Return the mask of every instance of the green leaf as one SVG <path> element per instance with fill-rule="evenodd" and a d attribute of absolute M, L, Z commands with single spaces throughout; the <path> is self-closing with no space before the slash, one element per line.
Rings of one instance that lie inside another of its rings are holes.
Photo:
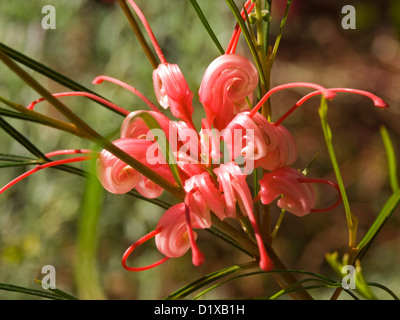
<path fill-rule="evenodd" d="M 100 215 L 102 206 L 104 189 L 93 174 L 86 181 L 85 190 L 83 198 L 83 202 L 78 221 L 77 250 L 75 265 L 75 281 L 79 295 L 83 300 L 104 300 L 105 296 L 103 289 L 100 283 L 100 273 L 98 267 L 99 263 L 98 258 L 99 228 Z M 96 172 L 96 159 L 93 159 L 88 162 L 89 172 Z"/>
<path fill-rule="evenodd" d="M 61 297 L 61 296 L 52 292 L 27 288 L 19 286 L 8 284 L 0 283 L 0 290 L 10 291 L 13 292 L 25 294 L 32 295 L 39 297 L 41 297 L 54 300 L 65 300 L 65 297 Z"/>
<path fill-rule="evenodd" d="M 364 256 L 372 244 L 379 232 L 390 217 L 399 205 L 400 203 L 400 190 L 396 191 L 398 192 L 393 193 L 383 207 L 381 211 L 363 238 L 360 242 L 357 247 L 357 258 L 360 259 Z"/>
<path fill-rule="evenodd" d="M 252 263 L 240 265 L 236 265 L 225 268 L 209 274 L 185 286 L 166 297 L 165 300 L 176 300 L 184 298 L 193 292 L 209 284 L 214 281 L 218 280 L 224 277 L 242 270 L 250 268 L 257 266 L 254 262 L 250 262 Z"/>
<path fill-rule="evenodd" d="M 55 288 L 55 289 L 50 288 L 46 290 L 48 290 L 50 291 L 61 298 L 67 300 L 78 300 L 77 298 L 59 289 Z M 36 282 L 40 284 L 43 283 L 39 280 L 35 279 Z"/>
<path fill-rule="evenodd" d="M 289 12 L 292 2 L 292 0 L 287 0 L 286 8 L 282 19 L 281 22 L 279 32 L 276 38 L 274 46 L 271 54 L 270 61 L 270 68 L 272 68 L 273 63 L 274 63 L 277 52 L 282 36 L 284 28 L 285 27 Z"/>
<path fill-rule="evenodd" d="M 43 75 L 75 91 L 83 91 L 94 94 L 100 97 L 97 93 L 80 84 L 60 73 L 25 55 L 15 50 L 0 42 L 0 50 L 4 51 L 10 58 Z M 114 112 L 115 112 L 123 116 L 125 116 L 124 114 L 105 105 L 98 101 L 94 100 L 94 101 Z"/>
<path fill-rule="evenodd" d="M 321 121 L 321 125 L 325 140 L 329 155 L 339 188 L 343 203 L 345 211 L 346 217 L 349 233 L 349 248 L 355 247 L 356 241 L 356 234 L 358 222 L 356 217 L 352 214 L 346 191 L 344 185 L 340 170 L 338 163 L 333 145 L 332 138 L 332 133 L 327 120 L 328 106 L 327 100 L 322 96 L 319 110 L 319 114 Z"/>
<path fill-rule="evenodd" d="M 190 0 L 191 3 L 198 16 L 204 27 L 210 36 L 216 46 L 221 54 L 223 54 L 226 52 L 225 51 L 221 45 L 215 34 L 209 24 L 200 7 L 197 1 L 195 0 Z"/>
<path fill-rule="evenodd" d="M 386 128 L 382 126 L 380 129 L 381 136 L 383 141 L 386 152 L 388 165 L 388 169 L 391 188 L 392 188 L 393 192 L 395 192 L 399 190 L 399 186 L 397 168 L 397 162 L 395 154 L 393 145 L 388 132 Z"/>
<path fill-rule="evenodd" d="M 6 121 L 1 117 L 0 118 L 0 126 L 3 130 L 17 141 L 23 146 L 30 152 L 38 158 L 41 159 L 46 160 L 47 158 L 43 153 L 26 138 L 13 127 Z"/>

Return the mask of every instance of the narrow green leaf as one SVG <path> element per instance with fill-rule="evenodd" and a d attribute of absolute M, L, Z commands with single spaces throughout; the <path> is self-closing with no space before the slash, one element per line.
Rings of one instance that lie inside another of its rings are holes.
<path fill-rule="evenodd" d="M 369 248 L 372 244 L 379 232 L 390 217 L 399 205 L 400 203 L 400 190 L 396 191 L 398 192 L 393 193 L 383 207 L 381 211 L 363 238 L 360 242 L 357 247 L 358 254 L 357 255 L 357 259 L 361 259 L 366 253 Z"/>
<path fill-rule="evenodd" d="M 119 3 L 127 18 L 139 42 L 149 61 L 154 69 L 159 65 L 159 62 L 157 58 L 154 54 L 152 50 L 145 39 L 144 35 L 142 33 L 138 24 L 125 0 L 119 0 Z"/>
<path fill-rule="evenodd" d="M 270 60 L 270 68 L 272 68 L 274 62 L 276 57 L 277 51 L 279 47 L 280 42 L 283 34 L 284 27 L 285 27 L 289 12 L 292 2 L 292 0 L 287 0 L 287 3 L 283 17 L 281 21 L 280 28 L 277 36 L 275 42 L 271 55 Z"/>
<path fill-rule="evenodd" d="M 65 300 L 65 298 L 51 292 L 40 290 L 32 289 L 14 285 L 8 284 L 0 283 L 0 290 L 10 291 L 13 292 L 25 294 L 32 295 L 39 297 L 41 297 L 54 300 Z"/>
<path fill-rule="evenodd" d="M 357 218 L 351 213 L 350 206 L 345 188 L 338 163 L 334 149 L 332 139 L 332 133 L 327 120 L 328 105 L 327 101 L 324 96 L 322 96 L 319 111 L 321 121 L 321 125 L 329 155 L 339 188 L 343 203 L 345 211 L 346 217 L 349 233 L 349 247 L 351 248 L 355 247 L 357 226 Z"/>
<path fill-rule="evenodd" d="M 388 132 L 386 128 L 382 126 L 380 129 L 381 136 L 383 141 L 386 152 L 388 165 L 388 169 L 391 188 L 392 188 L 393 192 L 395 192 L 399 190 L 399 186 L 397 168 L 397 162 L 395 153 L 393 145 Z"/>
<path fill-rule="evenodd" d="M 368 282 L 367 284 L 372 287 L 376 287 L 381 289 L 385 291 L 395 300 L 400 300 L 398 296 L 391 290 L 385 286 L 384 285 L 372 282 Z"/>
<path fill-rule="evenodd" d="M 85 190 L 83 198 L 83 202 L 78 222 L 77 251 L 75 265 L 75 280 L 79 296 L 85 300 L 104 300 L 105 296 L 103 289 L 100 283 L 100 275 L 98 267 L 99 263 L 98 258 L 99 222 L 102 205 L 103 194 L 104 190 L 99 181 L 92 174 L 86 181 Z M 87 162 L 89 172 L 96 172 L 96 160 L 94 159 Z"/>
<path fill-rule="evenodd" d="M 219 41 L 209 24 L 197 1 L 198 0 L 190 0 L 191 3 L 200 20 L 216 46 L 221 54 L 224 54 L 225 52 Z"/>
<path fill-rule="evenodd" d="M 43 75 L 75 91 L 83 91 L 94 94 L 100 97 L 100 95 L 84 86 L 50 68 L 39 62 L 34 60 L 27 56 L 15 50 L 0 42 L 0 50 L 4 51 L 10 58 Z M 123 116 L 125 116 L 124 114 L 105 105 L 98 101 L 93 100 L 104 107 Z"/>
<path fill-rule="evenodd" d="M 195 291 L 214 281 L 218 280 L 224 277 L 237 272 L 248 268 L 258 266 L 253 261 L 252 263 L 240 265 L 236 265 L 225 268 L 209 274 L 185 286 L 166 297 L 165 300 L 176 300 L 185 298 L 186 296 Z"/>
<path fill-rule="evenodd" d="M 48 290 L 50 291 L 61 298 L 65 299 L 66 300 L 78 300 L 77 298 L 61 290 L 56 288 L 57 289 L 55 289 L 50 288 L 46 290 Z M 35 279 L 35 282 L 41 284 L 43 283 L 39 280 Z"/>
<path fill-rule="evenodd" d="M 1 117 L 0 118 L 0 127 L 8 134 L 17 141 L 23 146 L 30 152 L 38 158 L 43 160 L 47 159 L 45 155 L 35 146 L 26 138 L 13 127 L 6 121 Z"/>

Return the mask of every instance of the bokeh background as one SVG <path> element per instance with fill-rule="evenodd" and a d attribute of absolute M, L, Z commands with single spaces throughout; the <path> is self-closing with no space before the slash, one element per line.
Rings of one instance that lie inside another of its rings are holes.
<path fill-rule="evenodd" d="M 204 231 L 200 231 L 198 243 L 206 256 L 206 263 L 200 267 L 191 266 L 190 253 L 179 259 L 172 259 L 155 269 L 140 273 L 129 273 L 123 269 L 120 262 L 122 254 L 129 245 L 154 228 L 164 209 L 127 195 L 112 195 L 100 190 L 99 207 L 86 205 L 88 183 L 81 177 L 48 168 L 24 180 L 0 196 L 0 282 L 32 288 L 42 289 L 33 279 L 42 279 L 41 269 L 45 264 L 56 267 L 58 288 L 84 299 L 160 299 L 201 276 L 232 264 L 246 262 L 246 256 Z M 337 154 L 353 212 L 359 219 L 359 239 L 365 233 L 390 193 L 385 154 L 378 127 L 385 124 L 394 142 L 396 151 L 399 158 L 400 113 L 400 3 L 396 0 L 337 1 L 294 0 L 272 75 L 272 85 L 296 81 L 315 82 L 328 87 L 349 87 L 368 90 L 382 97 L 392 106 L 384 111 L 376 109 L 367 98 L 342 93 L 330 103 L 329 118 Z M 151 76 L 152 69 L 119 5 L 111 1 L 79 0 L 0 0 L 0 41 L 88 87 L 131 111 L 147 107 L 132 94 L 112 84 L 92 85 L 91 80 L 102 73 L 128 82 L 155 102 Z M 218 51 L 205 31 L 188 1 L 156 1 L 137 1 L 148 19 L 168 61 L 179 64 L 194 94 L 195 117 L 197 125 L 204 115 L 197 93 L 204 71 L 210 62 L 218 56 Z M 343 254 L 348 238 L 343 206 L 330 212 L 309 215 L 301 219 L 287 214 L 275 242 L 275 247 L 287 267 L 315 272 L 336 277 L 323 258 L 325 253 L 337 250 Z M 315 154 L 320 152 L 309 175 L 315 177 L 334 178 L 326 151 L 317 110 L 319 102 L 317 98 L 308 102 L 283 124 L 293 132 L 299 148 L 299 158 L 294 166 L 304 168 Z M 398 209 L 385 226 L 362 263 L 365 279 L 389 286 L 395 293 L 400 294 L 400 218 Z M 44 152 L 70 148 L 94 148 L 91 143 L 52 129 L 11 119 L 6 119 Z M 83 98 L 63 98 L 66 104 L 96 129 L 109 138 L 117 137 L 121 117 Z M 266 297 L 278 289 L 268 275 L 243 278 L 229 283 L 207 294 L 206 298 Z M 225 1 L 200 0 L 199 3 L 223 46 L 228 43 L 235 21 Z M 3 65 L 0 65 L 0 95 L 25 106 L 39 96 Z M 272 96 L 273 120 L 282 114 L 308 90 L 287 90 Z M 159 254 L 150 242 L 137 250 L 134 262 L 138 265 L 148 264 L 159 258 Z M 28 155 L 27 151 L 0 130 L 0 153 Z M 342 17 L 341 8 L 347 4 L 355 5 L 357 22 L 355 30 L 344 30 L 341 25 Z M 56 30 L 44 30 L 41 26 L 43 6 L 48 4 L 56 8 Z M 272 41 L 277 32 L 286 1 L 273 0 L 271 34 Z M 0 184 L 3 185 L 29 168 L 0 168 Z M 33 72 L 28 71 L 51 92 L 67 91 L 64 87 Z M 336 199 L 330 190 L 321 188 L 318 192 L 320 206 L 325 206 Z M 37 299 L 32 296 L 0 291 L 0 299 Z M 49 104 L 43 103 L 36 109 L 53 116 L 59 116 Z M 324 299 L 330 297 L 332 290 L 313 291 L 314 296 Z M 250 52 L 242 40 L 237 52 L 250 57 Z M 164 194 L 162 199 L 170 203 L 175 200 Z M 89 164 L 79 164 L 80 169 L 89 170 Z M 377 292 L 381 298 L 388 298 L 387 294 Z"/>

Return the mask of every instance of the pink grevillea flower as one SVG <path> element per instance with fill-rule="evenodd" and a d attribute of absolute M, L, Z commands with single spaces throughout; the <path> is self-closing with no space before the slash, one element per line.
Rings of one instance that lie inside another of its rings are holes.
<path fill-rule="evenodd" d="M 260 268 L 265 271 L 269 271 L 273 268 L 273 264 L 266 251 L 253 211 L 253 200 L 246 180 L 246 176 L 243 175 L 239 167 L 236 163 L 232 162 L 227 164 L 222 164 L 214 170 L 218 178 L 219 185 L 224 197 L 227 217 L 236 218 L 236 204 L 238 204 L 243 215 L 248 216 L 250 222 L 253 228 L 260 254 Z"/>
<path fill-rule="evenodd" d="M 199 91 L 199 98 L 205 110 L 209 126 L 213 126 L 219 130 L 224 129 L 229 122 L 233 119 L 235 113 L 249 109 L 246 99 L 247 97 L 251 103 L 253 91 L 258 83 L 258 75 L 257 70 L 253 64 L 245 57 L 235 54 L 225 54 L 217 58 L 210 64 L 205 73 Z"/>
<path fill-rule="evenodd" d="M 251 162 L 255 168 L 261 167 L 267 170 L 274 170 L 293 163 L 297 157 L 297 148 L 294 139 L 288 130 L 281 125 L 277 126 L 267 120 L 264 116 L 256 112 L 252 118 L 249 116 L 249 112 L 241 112 L 230 122 L 224 130 L 222 136 L 228 151 L 231 160 L 234 160 L 241 156 L 248 162 Z"/>
<path fill-rule="evenodd" d="M 296 169 L 289 167 L 284 167 L 274 171 L 264 174 L 263 178 L 259 181 L 260 187 L 260 199 L 263 204 L 269 204 L 277 198 L 281 196 L 277 202 L 277 206 L 299 217 L 309 214 L 311 212 L 320 212 L 330 210 L 339 204 L 341 200 L 340 197 L 335 204 L 328 208 L 324 209 L 315 209 L 316 199 L 311 183 L 321 183 L 330 185 L 338 190 L 337 184 L 324 179 L 310 179 L 306 177 Z"/>

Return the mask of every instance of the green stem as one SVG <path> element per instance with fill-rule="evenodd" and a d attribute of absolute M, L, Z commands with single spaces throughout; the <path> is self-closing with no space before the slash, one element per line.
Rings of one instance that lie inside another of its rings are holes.
<path fill-rule="evenodd" d="M 275 42 L 270 58 L 270 67 L 271 69 L 275 60 L 278 48 L 283 34 L 283 30 L 286 24 L 286 23 L 291 5 L 292 4 L 292 0 L 287 0 L 287 4 L 286 7 L 282 20 L 281 19 L 280 29 Z"/>
<path fill-rule="evenodd" d="M 344 206 L 346 217 L 349 233 L 349 252 L 352 255 L 356 245 L 356 235 L 358 222 L 356 217 L 352 214 L 343 181 L 340 171 L 337 159 L 335 153 L 332 141 L 332 133 L 327 121 L 327 117 L 328 105 L 326 99 L 322 95 L 321 104 L 319 110 L 319 114 L 320 116 L 322 129 L 324 136 L 326 144 L 333 168 L 337 181 Z"/>
<path fill-rule="evenodd" d="M 225 52 L 219 41 L 209 24 L 197 1 L 195 0 L 190 0 L 191 3 L 200 20 L 216 46 L 220 53 L 220 54 L 224 54 Z"/>

